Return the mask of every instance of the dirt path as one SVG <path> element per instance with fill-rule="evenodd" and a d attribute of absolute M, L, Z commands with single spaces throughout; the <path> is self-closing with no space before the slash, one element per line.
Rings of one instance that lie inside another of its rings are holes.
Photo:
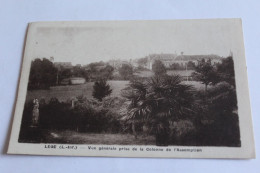
<path fill-rule="evenodd" d="M 72 131 L 54 131 L 52 132 L 48 132 L 48 133 L 45 138 L 47 143 L 59 143 L 80 144 L 97 144 L 116 145 L 114 144 L 123 145 L 154 145 L 155 143 L 155 138 L 152 136 L 139 136 L 136 140 L 133 135 L 129 134 L 109 134 L 101 133 L 103 134 L 93 133 L 80 133 Z"/>

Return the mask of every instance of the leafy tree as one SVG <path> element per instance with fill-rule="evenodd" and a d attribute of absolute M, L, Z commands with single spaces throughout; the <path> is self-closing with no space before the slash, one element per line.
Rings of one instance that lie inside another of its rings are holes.
<path fill-rule="evenodd" d="M 105 68 L 101 69 L 99 73 L 102 78 L 108 79 L 112 79 L 113 75 L 114 69 L 111 65 L 106 65 Z"/>
<path fill-rule="evenodd" d="M 204 114 L 203 119 L 212 123 L 208 124 L 198 124 L 197 126 L 198 128 L 197 138 L 201 140 L 197 142 L 202 145 L 215 146 L 234 146 L 238 147 L 241 146 L 238 115 L 237 112 L 237 104 L 236 91 L 234 87 L 228 83 L 223 81 L 216 84 L 213 88 L 208 89 L 207 96 L 207 102 L 204 103 L 203 106 L 205 108 L 197 117 Z M 200 119 L 201 120 L 202 116 Z"/>
<path fill-rule="evenodd" d="M 88 64 L 88 66 L 87 66 L 90 70 L 93 74 L 94 73 L 98 71 L 97 67 L 99 66 L 103 66 L 106 64 L 102 61 L 98 62 L 96 62 Z"/>
<path fill-rule="evenodd" d="M 55 85 L 57 76 L 57 68 L 55 68 L 52 62 L 45 58 L 41 59 L 38 58 L 33 61 L 32 60 L 31 66 L 29 80 L 28 89 L 48 89 L 50 86 Z"/>
<path fill-rule="evenodd" d="M 232 113 L 236 108 L 237 110 L 237 104 L 236 91 L 233 86 L 226 82 L 219 82 L 214 88 L 210 89 L 208 93 L 209 101 L 212 106 L 211 105 L 211 110 L 215 110 L 213 111 L 218 112 L 222 111 L 222 113 L 225 112 Z"/>
<path fill-rule="evenodd" d="M 109 84 L 106 83 L 108 82 L 104 79 L 100 79 L 98 80 L 94 83 L 92 96 L 97 99 L 97 100 L 102 101 L 103 98 L 111 94 L 112 93 L 112 89 L 111 89 Z"/>
<path fill-rule="evenodd" d="M 72 70 L 72 72 L 71 72 L 69 77 L 73 76 L 74 77 L 82 77 L 86 79 L 87 81 L 89 78 L 89 74 L 86 69 L 83 68 L 78 66 L 74 66 Z"/>
<path fill-rule="evenodd" d="M 194 62 L 190 61 L 188 61 L 187 65 L 187 69 L 190 70 L 194 70 L 196 66 Z"/>
<path fill-rule="evenodd" d="M 125 64 L 124 63 L 120 69 L 119 67 L 119 73 L 124 80 L 126 80 L 130 79 L 130 78 L 133 74 L 133 70 L 132 66 Z"/>
<path fill-rule="evenodd" d="M 61 69 L 59 72 L 59 81 L 64 80 L 62 79 L 70 78 L 72 75 L 72 73 L 70 69 Z"/>
<path fill-rule="evenodd" d="M 165 65 L 159 60 L 155 60 L 155 61 L 152 66 L 152 69 L 156 76 L 157 74 L 158 76 L 161 75 L 166 75 L 167 70 L 166 69 Z"/>
<path fill-rule="evenodd" d="M 218 76 L 216 69 L 213 65 L 212 65 L 210 60 L 206 61 L 204 60 L 206 59 L 203 59 L 199 61 L 198 64 L 195 69 L 195 73 L 194 71 L 192 75 L 194 78 L 194 79 L 199 81 L 203 84 L 205 85 L 205 91 L 207 91 L 207 89 L 208 85 L 215 84 L 217 83 L 219 79 Z"/>
<path fill-rule="evenodd" d="M 183 69 L 178 63 L 174 63 L 170 65 L 169 69 L 176 70 L 183 70 Z"/>
<path fill-rule="evenodd" d="M 221 79 L 222 80 L 226 82 L 227 82 L 233 86 L 235 86 L 235 77 L 234 66 L 233 57 L 229 56 L 231 57 L 224 58 L 222 61 L 222 63 L 217 65 L 217 72 L 218 72 Z"/>
<path fill-rule="evenodd" d="M 181 82 L 181 77 L 177 75 L 173 76 L 156 76 L 149 79 L 145 81 L 136 81 L 138 80 L 131 81 L 128 87 L 122 93 L 123 96 L 130 101 L 128 109 L 127 119 L 133 123 L 140 122 L 145 122 L 150 129 L 156 136 L 156 145 L 168 145 L 168 141 L 170 129 L 169 130 L 170 123 L 175 121 L 186 117 L 192 114 L 193 98 L 193 90 L 192 86 L 183 84 Z"/>
<path fill-rule="evenodd" d="M 208 124 L 198 124 L 198 138 L 201 139 L 203 145 L 226 146 L 241 146 L 239 126 L 239 122 L 237 112 L 237 98 L 235 86 L 234 66 L 233 62 L 232 57 L 222 59 L 222 63 L 216 65 L 216 70 L 218 79 L 216 84 L 207 91 L 207 93 L 199 93 L 200 96 L 204 94 L 208 100 L 205 102 L 200 102 L 201 107 L 205 107 L 198 116 L 203 115 L 203 119 L 212 123 Z"/>
<path fill-rule="evenodd" d="M 101 62 L 91 63 L 87 66 L 88 78 L 97 79 L 99 78 L 112 79 L 113 77 L 114 68 L 111 66 L 107 64 L 106 65 L 103 61 L 99 61 Z"/>
<path fill-rule="evenodd" d="M 137 59 L 139 60 L 137 62 L 139 66 L 143 66 L 147 64 L 148 60 L 148 58 L 146 57 L 144 58 Z"/>
<path fill-rule="evenodd" d="M 139 65 L 136 70 L 137 73 L 141 71 L 151 71 L 149 69 L 143 66 L 141 66 Z"/>

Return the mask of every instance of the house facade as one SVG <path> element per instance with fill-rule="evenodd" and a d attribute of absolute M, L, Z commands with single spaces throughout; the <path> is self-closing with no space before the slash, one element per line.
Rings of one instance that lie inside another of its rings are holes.
<path fill-rule="evenodd" d="M 216 55 L 188 55 L 180 54 L 182 55 L 172 54 L 152 54 L 146 57 L 148 58 L 146 65 L 145 64 L 145 68 L 152 70 L 152 66 L 155 61 L 156 60 L 160 60 L 165 66 L 167 68 L 171 67 L 174 64 L 178 64 L 181 66 L 186 67 L 189 62 L 193 62 L 196 66 L 197 65 L 199 60 L 205 59 L 207 62 L 207 60 L 211 60 L 212 65 L 216 64 L 221 62 L 222 58 L 220 56 Z"/>

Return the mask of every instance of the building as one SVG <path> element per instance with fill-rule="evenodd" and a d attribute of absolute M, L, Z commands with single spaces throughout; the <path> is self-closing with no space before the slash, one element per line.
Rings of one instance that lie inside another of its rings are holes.
<path fill-rule="evenodd" d="M 71 62 L 54 62 L 54 66 L 60 70 L 63 69 L 72 69 L 73 67 Z"/>
<path fill-rule="evenodd" d="M 147 63 L 145 67 L 146 68 L 152 70 L 152 66 L 155 60 L 160 60 L 166 67 L 170 67 L 174 62 L 174 59 L 178 56 L 175 54 L 164 54 L 160 53 L 162 54 L 151 54 L 147 56 L 148 60 L 147 59 Z"/>
<path fill-rule="evenodd" d="M 115 60 L 110 60 L 109 59 L 108 64 L 112 66 L 113 68 L 118 69 L 122 67 L 122 65 L 126 64 L 127 65 L 132 65 L 131 62 L 131 60 L 129 61 L 117 59 L 116 60 L 114 59 Z"/>
<path fill-rule="evenodd" d="M 212 64 L 216 64 L 221 62 L 222 58 L 220 56 L 216 55 L 185 55 L 184 56 L 183 51 L 181 55 L 173 54 L 151 54 L 148 56 L 147 57 L 148 59 L 146 64 L 144 67 L 148 69 L 152 70 L 152 66 L 155 60 L 160 60 L 165 66 L 167 68 L 171 67 L 171 65 L 175 64 L 179 64 L 179 65 L 184 67 L 187 66 L 188 62 L 193 62 L 196 66 L 198 63 L 198 61 L 203 59 L 208 60 L 210 59 Z"/>
<path fill-rule="evenodd" d="M 85 84 L 86 82 L 85 78 L 79 77 L 70 77 L 72 78 L 67 78 L 62 80 L 60 83 L 62 85 L 76 85 Z"/>
<path fill-rule="evenodd" d="M 71 77 L 70 79 L 70 83 L 73 85 L 83 84 L 87 82 L 86 81 L 85 78 L 79 77 Z"/>

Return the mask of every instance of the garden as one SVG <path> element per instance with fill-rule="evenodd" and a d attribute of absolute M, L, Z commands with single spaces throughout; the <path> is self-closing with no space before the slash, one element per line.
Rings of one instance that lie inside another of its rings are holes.
<path fill-rule="evenodd" d="M 169 75 L 166 70 L 159 61 L 155 63 L 153 70 L 154 75 L 150 77 L 141 77 L 131 76 L 127 71 L 123 81 L 111 80 L 111 77 L 103 78 L 98 78 L 93 82 L 88 82 L 84 85 L 68 86 L 50 86 L 48 90 L 42 88 L 28 90 L 26 103 L 25 103 L 19 139 L 19 142 L 26 143 L 58 143 L 81 144 L 97 144 L 138 145 L 149 145 L 166 146 L 170 145 L 193 146 L 226 146 L 241 147 L 237 106 L 236 90 L 233 61 L 232 56 L 223 59 L 221 64 L 216 65 L 212 65 L 210 61 L 202 60 L 200 61 L 192 74 L 194 81 L 184 81 L 180 75 L 176 74 Z M 39 97 L 39 120 L 36 127 L 32 127 L 32 111 L 34 106 L 33 99 Z M 35 83 L 30 84 L 35 88 Z"/>

